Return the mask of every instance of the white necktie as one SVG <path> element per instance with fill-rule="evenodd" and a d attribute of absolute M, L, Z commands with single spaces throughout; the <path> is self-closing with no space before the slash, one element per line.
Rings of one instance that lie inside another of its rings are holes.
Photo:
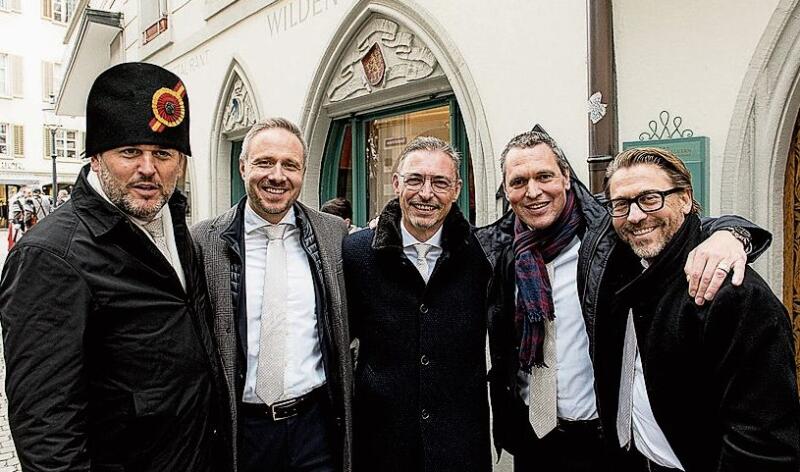
<path fill-rule="evenodd" d="M 544 320 L 545 336 L 543 348 L 543 356 L 546 367 L 532 367 L 529 404 L 529 420 L 538 438 L 542 438 L 557 427 L 557 380 L 556 325 L 555 320 Z M 554 273 L 552 264 L 547 264 L 547 269 L 550 280 L 554 281 Z"/>
<path fill-rule="evenodd" d="M 282 225 L 270 225 L 265 227 L 268 239 L 265 279 L 262 300 L 260 335 L 260 344 L 257 369 L 256 394 L 265 404 L 270 405 L 281 399 L 284 392 L 285 351 L 286 329 L 286 294 L 288 289 L 286 259 L 286 254 L 283 237 L 288 226 Z"/>
<path fill-rule="evenodd" d="M 432 247 L 432 245 L 424 243 L 415 243 L 414 246 L 417 252 L 416 266 L 421 275 L 427 284 L 429 278 L 429 267 L 427 259 L 427 255 Z"/>
<path fill-rule="evenodd" d="M 156 246 L 172 266 L 172 261 L 169 249 L 167 244 L 164 230 L 161 218 L 156 218 L 143 225 L 145 229 L 152 237 Z"/>
<path fill-rule="evenodd" d="M 629 310 L 627 321 L 622 360 L 618 405 L 616 424 L 620 446 L 624 448 L 628 447 L 631 439 L 632 402 L 633 400 L 632 393 L 634 378 L 634 373 L 637 348 L 635 329 L 632 310 Z"/>

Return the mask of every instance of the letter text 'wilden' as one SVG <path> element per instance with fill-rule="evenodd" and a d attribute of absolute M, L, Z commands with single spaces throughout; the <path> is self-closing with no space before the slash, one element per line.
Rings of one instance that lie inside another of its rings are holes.
<path fill-rule="evenodd" d="M 267 18 L 267 24 L 271 37 L 276 37 L 280 34 L 305 22 L 309 19 L 319 15 L 331 8 L 338 5 L 339 0 L 290 0 L 286 1 L 281 1 L 268 11 Z"/>

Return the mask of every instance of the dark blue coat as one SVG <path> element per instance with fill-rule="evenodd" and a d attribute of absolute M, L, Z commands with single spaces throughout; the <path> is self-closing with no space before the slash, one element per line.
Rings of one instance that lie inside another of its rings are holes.
<path fill-rule="evenodd" d="M 386 205 L 376 229 L 359 231 L 346 238 L 342 247 L 352 334 L 360 343 L 356 373 L 354 407 L 354 465 L 357 472 L 489 472 L 491 468 L 485 353 L 486 325 L 486 297 L 491 268 L 485 254 L 459 210 L 455 206 L 445 219 L 442 236 L 443 251 L 426 285 L 416 268 L 403 254 L 399 203 L 395 200 Z"/>

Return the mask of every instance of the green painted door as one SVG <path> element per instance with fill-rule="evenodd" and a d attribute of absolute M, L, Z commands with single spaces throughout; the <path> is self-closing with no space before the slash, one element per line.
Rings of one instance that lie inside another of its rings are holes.
<path fill-rule="evenodd" d="M 451 97 L 381 111 L 333 121 L 328 135 L 320 189 L 320 204 L 334 197 L 342 197 L 352 200 L 354 223 L 359 226 L 363 226 L 380 212 L 387 201 L 394 198 L 391 182 L 401 150 L 417 136 L 434 136 L 451 143 L 462 155 L 461 175 L 463 185 L 458 204 L 470 221 L 475 222 L 474 203 L 474 183 L 466 132 L 456 100 Z"/>
<path fill-rule="evenodd" d="M 231 206 L 236 205 L 245 194 L 245 189 L 239 169 L 239 157 L 242 147 L 242 141 L 233 141 L 231 145 L 230 181 L 231 183 Z"/>

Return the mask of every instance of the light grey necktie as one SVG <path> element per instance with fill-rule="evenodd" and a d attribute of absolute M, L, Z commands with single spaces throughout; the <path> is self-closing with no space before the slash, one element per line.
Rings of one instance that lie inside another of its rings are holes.
<path fill-rule="evenodd" d="M 427 255 L 432 247 L 432 245 L 424 243 L 415 243 L 414 246 L 417 252 L 416 266 L 421 275 L 427 284 L 429 278 L 429 267 L 427 259 Z"/>
<path fill-rule="evenodd" d="M 529 403 L 529 419 L 533 429 L 538 438 L 542 438 L 557 426 L 557 376 L 556 327 L 555 321 L 544 320 L 545 336 L 543 348 L 544 363 L 548 367 L 532 367 Z M 554 272 L 551 264 L 547 264 L 547 269 L 550 280 L 554 281 Z"/>
<path fill-rule="evenodd" d="M 164 230 L 161 218 L 156 218 L 143 225 L 145 229 L 152 237 L 157 247 L 171 265 L 172 261 L 169 249 L 167 244 Z"/>
<path fill-rule="evenodd" d="M 632 310 L 629 310 L 626 327 L 620 381 L 618 410 L 617 415 L 616 424 L 620 446 L 624 448 L 629 447 L 631 436 L 632 406 L 633 397 L 632 396 L 637 348 L 635 329 Z"/>
<path fill-rule="evenodd" d="M 256 394 L 265 404 L 270 405 L 281 399 L 284 392 L 285 351 L 286 329 L 286 295 L 288 287 L 287 276 L 287 261 L 284 243 L 284 235 L 287 229 L 287 225 L 267 225 L 265 229 L 268 239 L 264 285 L 262 301 L 259 350 L 257 371 Z"/>

